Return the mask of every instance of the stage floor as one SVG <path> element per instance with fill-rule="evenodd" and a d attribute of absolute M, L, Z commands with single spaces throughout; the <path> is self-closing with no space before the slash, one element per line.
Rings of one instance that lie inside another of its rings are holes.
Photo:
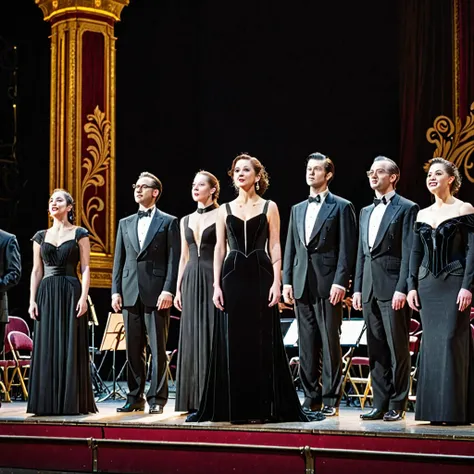
<path fill-rule="evenodd" d="M 414 412 L 407 412 L 405 420 L 400 422 L 368 421 L 360 421 L 360 414 L 371 409 L 363 409 L 341 406 L 339 417 L 329 417 L 322 421 L 303 423 L 297 422 L 239 425 L 221 422 L 185 423 L 185 413 L 174 411 L 174 399 L 170 399 L 162 415 L 148 415 L 148 405 L 145 412 L 117 413 L 116 408 L 123 405 L 124 401 L 105 401 L 97 404 L 100 411 L 96 414 L 83 416 L 36 416 L 26 413 L 26 403 L 17 401 L 2 404 L 0 411 L 0 423 L 18 423 L 88 425 L 159 428 L 214 430 L 229 430 L 242 431 L 291 432 L 319 434 L 356 435 L 425 438 L 467 440 L 474 441 L 474 425 L 447 427 L 431 426 L 428 422 L 414 421 Z"/>

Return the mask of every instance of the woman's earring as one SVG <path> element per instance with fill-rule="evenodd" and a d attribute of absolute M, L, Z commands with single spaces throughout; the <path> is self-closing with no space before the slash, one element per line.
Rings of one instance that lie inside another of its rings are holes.
<path fill-rule="evenodd" d="M 260 188 L 258 181 L 256 184 L 256 190 L 258 191 Z"/>

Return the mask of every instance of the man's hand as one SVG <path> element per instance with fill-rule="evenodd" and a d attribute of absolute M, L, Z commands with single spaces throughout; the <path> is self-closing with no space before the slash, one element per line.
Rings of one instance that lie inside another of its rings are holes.
<path fill-rule="evenodd" d="M 357 311 L 361 311 L 362 309 L 362 297 L 361 299 L 362 294 L 359 292 L 357 292 L 353 294 L 352 298 L 352 302 L 353 308 Z"/>
<path fill-rule="evenodd" d="M 399 310 L 403 308 L 406 303 L 406 299 L 407 299 L 406 295 L 400 292 L 396 291 L 395 290 L 392 300 L 392 309 L 395 310 Z"/>
<path fill-rule="evenodd" d="M 345 295 L 345 290 L 333 284 L 330 291 L 329 302 L 333 305 L 335 305 L 342 301 Z"/>
<path fill-rule="evenodd" d="M 295 304 L 294 303 L 294 296 L 293 289 L 291 285 L 284 285 L 283 290 L 283 298 L 285 303 L 291 305 Z"/>
<path fill-rule="evenodd" d="M 112 301 L 111 305 L 115 312 L 117 313 L 121 312 L 122 308 L 122 298 L 120 294 L 116 294 L 112 296 Z"/>
<path fill-rule="evenodd" d="M 156 306 L 157 306 L 158 311 L 165 309 L 167 309 L 171 307 L 173 303 L 173 297 L 170 293 L 162 292 L 158 298 Z"/>

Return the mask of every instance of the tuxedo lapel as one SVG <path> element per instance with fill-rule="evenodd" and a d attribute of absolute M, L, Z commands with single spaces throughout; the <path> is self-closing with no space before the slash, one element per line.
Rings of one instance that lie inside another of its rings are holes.
<path fill-rule="evenodd" d="M 127 219 L 127 232 L 132 245 L 137 254 L 140 252 L 140 249 L 138 237 L 138 229 L 137 231 L 138 223 L 138 215 L 136 214 Z"/>
<path fill-rule="evenodd" d="M 160 229 L 164 222 L 164 219 L 160 211 L 157 208 L 154 215 L 147 232 L 142 248 L 140 251 L 139 255 L 145 251 L 152 241 L 156 234 Z"/>
<path fill-rule="evenodd" d="M 378 230 L 372 250 L 373 252 L 382 241 L 390 225 L 390 224 L 399 212 L 401 207 L 398 203 L 398 199 L 394 197 L 387 206 Z"/>
<path fill-rule="evenodd" d="M 331 213 L 333 209 L 336 205 L 335 200 L 330 192 L 326 197 L 323 204 L 322 204 L 316 219 L 308 244 L 309 244 L 320 231 L 322 226 Z"/>
<path fill-rule="evenodd" d="M 301 241 L 305 246 L 306 244 L 305 233 L 305 221 L 306 213 L 308 205 L 308 201 L 305 201 L 300 205 L 296 207 L 296 221 L 297 231 Z"/>
<path fill-rule="evenodd" d="M 368 231 L 369 227 L 370 217 L 375 207 L 376 206 L 372 205 L 366 209 L 363 213 L 361 217 L 361 230 L 362 236 L 361 236 L 364 248 L 364 252 L 369 254 L 370 250 L 368 238 Z"/>

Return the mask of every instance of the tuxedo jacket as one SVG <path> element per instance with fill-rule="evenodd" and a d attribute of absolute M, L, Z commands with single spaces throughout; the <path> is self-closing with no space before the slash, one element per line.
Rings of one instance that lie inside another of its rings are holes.
<path fill-rule="evenodd" d="M 136 214 L 121 219 L 118 226 L 116 242 L 112 280 L 112 294 L 116 293 L 121 294 L 124 308 L 134 306 L 139 296 L 144 305 L 154 307 L 161 292 L 165 290 L 175 295 L 180 254 L 180 239 L 178 222 L 177 218 L 161 211 L 157 208 L 154 214 L 141 250 L 138 238 L 138 215 Z"/>
<path fill-rule="evenodd" d="M 17 240 L 15 236 L 0 229 L 0 322 L 4 323 L 8 323 L 8 304 L 7 291 L 19 282 L 21 275 L 21 260 L 19 248 Z"/>
<path fill-rule="evenodd" d="M 332 284 L 336 284 L 348 288 L 356 253 L 357 231 L 355 214 L 353 206 L 350 202 L 338 196 L 328 193 L 319 212 L 307 246 L 305 242 L 305 220 L 308 204 L 307 200 L 292 206 L 285 249 L 283 271 L 283 283 L 293 286 L 294 298 L 299 299 L 303 296 L 307 278 L 308 266 L 312 266 L 316 280 L 315 287 L 311 289 L 315 295 L 324 298 L 328 298 Z"/>
<path fill-rule="evenodd" d="M 391 300 L 395 291 L 407 294 L 407 280 L 409 268 L 409 261 L 413 237 L 413 228 L 419 206 L 411 201 L 395 194 L 388 204 L 377 233 L 373 247 L 370 251 L 368 240 L 368 233 L 370 216 L 375 207 L 373 203 L 361 210 L 359 222 L 359 237 L 358 252 L 354 285 L 354 292 L 362 292 L 362 302 L 368 302 L 372 294 L 381 301 Z"/>

